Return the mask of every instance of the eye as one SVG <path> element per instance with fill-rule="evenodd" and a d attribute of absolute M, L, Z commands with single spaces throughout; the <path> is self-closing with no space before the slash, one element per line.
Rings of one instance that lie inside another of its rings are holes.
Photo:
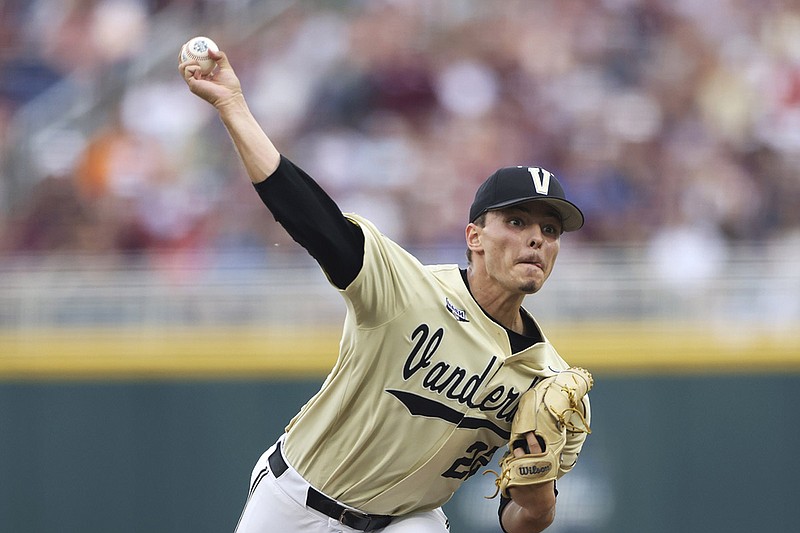
<path fill-rule="evenodd" d="M 510 217 L 508 220 L 508 224 L 514 226 L 522 226 L 523 224 L 523 220 L 517 217 Z"/>
<path fill-rule="evenodd" d="M 546 224 L 542 226 L 542 230 L 545 234 L 550 235 L 556 236 L 560 235 L 561 231 L 560 227 L 554 224 Z"/>

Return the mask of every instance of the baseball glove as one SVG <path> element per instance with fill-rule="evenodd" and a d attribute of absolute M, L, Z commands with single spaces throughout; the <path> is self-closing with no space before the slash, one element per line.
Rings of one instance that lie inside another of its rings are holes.
<path fill-rule="evenodd" d="M 491 499 L 499 493 L 510 498 L 508 489 L 515 486 L 539 484 L 560 478 L 573 467 L 586 434 L 592 433 L 588 421 L 588 411 L 583 399 L 593 385 L 593 378 L 589 372 L 579 367 L 572 367 L 541 381 L 522 395 L 513 421 L 508 453 L 500 460 L 501 472 L 495 481 L 497 489 Z M 530 453 L 525 434 L 533 431 L 543 450 L 541 453 Z M 523 448 L 527 453 L 516 458 L 513 453 L 514 448 Z"/>

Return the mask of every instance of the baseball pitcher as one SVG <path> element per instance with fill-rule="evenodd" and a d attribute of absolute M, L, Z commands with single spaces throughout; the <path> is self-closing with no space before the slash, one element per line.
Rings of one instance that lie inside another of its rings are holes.
<path fill-rule="evenodd" d="M 500 525 L 508 533 L 543 531 L 552 522 L 556 503 L 556 480 L 574 466 L 589 430 L 591 374 L 582 369 L 569 367 L 522 305 L 525 296 L 537 292 L 551 273 L 559 250 L 561 234 L 583 226 L 583 213 L 567 199 L 555 175 L 536 167 L 505 167 L 492 174 L 477 191 L 465 229 L 468 263 L 465 270 L 456 265 L 425 265 L 357 214 L 345 214 L 305 171 L 280 154 L 249 110 L 238 79 L 224 52 L 211 52 L 218 69 L 205 75 L 191 59 L 178 66 L 191 91 L 215 107 L 261 199 L 284 229 L 318 261 L 333 288 L 341 294 L 347 309 L 337 361 L 321 387 L 288 424 L 285 431 L 257 462 L 251 478 L 249 495 L 237 527 L 237 533 L 366 531 L 442 533 L 450 530 L 442 506 L 466 480 L 480 471 L 489 471 L 494 455 L 501 455 L 497 477 Z"/>

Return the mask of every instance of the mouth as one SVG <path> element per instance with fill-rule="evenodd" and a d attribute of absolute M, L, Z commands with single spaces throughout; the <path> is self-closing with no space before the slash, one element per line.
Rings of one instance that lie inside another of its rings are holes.
<path fill-rule="evenodd" d="M 518 261 L 518 264 L 526 265 L 530 265 L 538 268 L 543 271 L 544 271 L 544 264 L 540 261 L 536 259 L 531 258 L 528 258 Z"/>

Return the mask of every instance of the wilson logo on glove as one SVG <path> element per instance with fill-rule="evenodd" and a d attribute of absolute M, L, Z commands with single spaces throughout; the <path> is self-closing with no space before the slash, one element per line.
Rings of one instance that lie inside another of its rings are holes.
<path fill-rule="evenodd" d="M 522 476 L 537 476 L 548 473 L 552 468 L 552 464 L 540 464 L 542 465 L 521 466 L 519 469 L 519 474 Z"/>

